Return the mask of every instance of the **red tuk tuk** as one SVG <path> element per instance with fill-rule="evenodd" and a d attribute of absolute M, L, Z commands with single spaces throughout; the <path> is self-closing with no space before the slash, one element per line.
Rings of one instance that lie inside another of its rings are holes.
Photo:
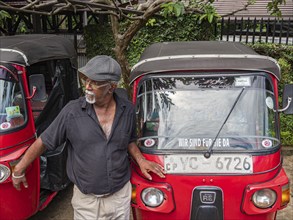
<path fill-rule="evenodd" d="M 293 114 L 293 105 L 290 105 L 293 94 L 293 85 L 285 85 L 283 97 L 284 110 L 278 108 L 278 82 L 281 76 L 279 65 L 274 59 L 260 55 L 248 47 L 240 43 L 212 41 L 213 42 L 170 42 L 153 44 L 144 51 L 139 62 L 132 68 L 131 81 L 133 85 L 133 98 L 136 108 L 139 137 L 139 146 L 145 157 L 164 166 L 167 178 L 162 179 L 153 174 L 152 181 L 145 179 L 136 163 L 132 162 L 132 203 L 134 219 L 189 219 L 196 220 L 275 219 L 277 211 L 286 207 L 290 199 L 289 181 L 282 167 L 279 118 L 278 113 L 282 111 L 288 114 Z"/>
<path fill-rule="evenodd" d="M 66 174 L 66 159 L 67 155 L 66 148 L 67 142 L 58 147 L 56 151 L 44 153 L 41 157 L 35 160 L 29 167 L 26 172 L 26 176 L 29 187 L 18 192 L 12 185 L 11 174 L 15 165 L 20 159 L 25 152 L 44 129 L 46 129 L 67 102 L 79 96 L 76 71 L 77 65 L 77 58 L 74 46 L 71 42 L 63 37 L 52 35 L 16 35 L 18 36 L 0 37 L 0 144 L 0 220 L 15 219 L 26 219 L 38 211 L 46 207 L 59 190 L 64 189 L 70 182 Z"/>

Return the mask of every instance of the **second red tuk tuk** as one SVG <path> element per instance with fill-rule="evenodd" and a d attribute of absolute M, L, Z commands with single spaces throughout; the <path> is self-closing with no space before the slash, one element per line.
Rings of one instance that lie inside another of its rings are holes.
<path fill-rule="evenodd" d="M 283 97 L 283 110 L 278 105 L 278 84 L 281 76 L 280 67 L 274 59 L 260 55 L 247 46 L 239 43 L 213 41 L 211 42 L 170 42 L 153 44 L 144 51 L 139 62 L 132 68 L 131 81 L 133 85 L 133 98 L 136 108 L 139 136 L 139 146 L 145 157 L 162 165 L 167 172 L 165 180 L 153 175 L 151 181 L 146 179 L 141 173 L 136 163 L 132 162 L 132 176 L 131 181 L 133 186 L 132 203 L 134 219 L 162 219 L 199 220 L 210 219 L 214 220 L 275 219 L 277 211 L 286 207 L 290 199 L 289 180 L 282 166 L 282 161 L 280 135 L 279 112 L 293 114 L 293 104 L 290 105 L 293 95 L 293 85 L 285 85 Z"/>
<path fill-rule="evenodd" d="M 77 57 L 75 49 L 71 41 L 62 37 L 54 35 L 17 35 L 15 36 L 0 37 L 0 220 L 27 219 L 39 210 L 41 210 L 46 207 L 59 190 L 64 189 L 70 182 L 66 174 L 67 143 L 62 144 L 54 151 L 46 152 L 32 163 L 25 172 L 29 187 L 18 192 L 12 185 L 11 174 L 15 165 L 34 141 L 51 123 L 65 104 L 71 100 L 79 97 L 77 79 Z"/>

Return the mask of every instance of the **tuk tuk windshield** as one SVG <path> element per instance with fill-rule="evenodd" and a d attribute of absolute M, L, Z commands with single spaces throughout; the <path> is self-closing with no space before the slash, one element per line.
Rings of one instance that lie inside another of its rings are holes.
<path fill-rule="evenodd" d="M 196 77 L 187 75 L 175 77 L 172 76 L 150 77 L 141 82 L 137 99 L 137 114 L 139 133 L 139 146 L 153 149 L 180 150 L 207 150 L 213 143 L 213 151 L 226 150 L 235 150 L 239 151 L 267 149 L 277 146 L 279 143 L 275 109 L 275 99 L 271 82 L 265 77 L 261 75 Z M 214 140 L 220 130 L 218 137 Z"/>
<path fill-rule="evenodd" d="M 25 109 L 25 101 L 18 78 L 17 74 L 14 73 L 8 69 L 3 66 L 0 66 L 0 133 L 8 131 L 13 129 L 19 127 L 24 124 L 26 118 Z"/>

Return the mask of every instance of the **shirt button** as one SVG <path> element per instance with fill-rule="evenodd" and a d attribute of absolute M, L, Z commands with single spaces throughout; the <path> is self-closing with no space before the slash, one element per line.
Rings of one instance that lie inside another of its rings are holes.
<path fill-rule="evenodd" d="M 111 176 L 111 173 L 109 173 L 109 176 Z"/>

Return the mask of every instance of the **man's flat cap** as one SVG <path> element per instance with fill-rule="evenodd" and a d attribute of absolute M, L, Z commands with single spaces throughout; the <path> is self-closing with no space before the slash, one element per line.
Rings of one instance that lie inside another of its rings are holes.
<path fill-rule="evenodd" d="M 86 76 L 90 79 L 96 81 L 114 81 L 118 82 L 120 80 L 121 74 L 121 68 L 117 61 L 110 57 L 111 56 L 102 55 L 98 55 L 89 60 L 87 64 L 83 67 L 78 69 L 78 71 Z"/>

